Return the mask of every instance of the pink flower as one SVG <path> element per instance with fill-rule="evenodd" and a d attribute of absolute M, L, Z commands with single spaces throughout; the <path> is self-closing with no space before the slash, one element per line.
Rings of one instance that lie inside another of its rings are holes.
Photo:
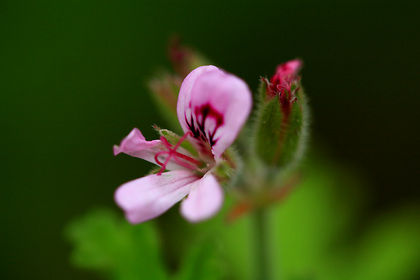
<path fill-rule="evenodd" d="M 222 189 L 213 173 L 218 164 L 223 161 L 223 153 L 234 141 L 245 122 L 250 112 L 252 104 L 251 92 L 244 81 L 213 66 L 203 66 L 194 70 L 186 77 L 181 86 L 177 106 L 177 113 L 180 124 L 185 134 L 175 146 L 171 144 L 163 136 L 159 140 L 147 141 L 136 127 L 118 146 L 114 146 L 114 154 L 125 153 L 132 156 L 141 158 L 161 166 L 160 171 L 156 174 L 150 175 L 125 183 L 116 190 L 115 197 L 116 202 L 125 212 L 126 218 L 132 223 L 139 223 L 159 216 L 185 197 L 181 204 L 181 213 L 189 222 L 197 222 L 208 218 L 217 213 L 223 202 L 224 195 Z M 181 147 L 182 141 L 189 141 L 196 151 L 191 153 Z"/>

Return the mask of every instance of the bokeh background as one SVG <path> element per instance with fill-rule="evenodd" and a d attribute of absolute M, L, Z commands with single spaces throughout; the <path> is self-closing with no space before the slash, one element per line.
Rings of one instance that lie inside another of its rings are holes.
<path fill-rule="evenodd" d="M 419 150 L 420 64 L 420 28 L 419 5 L 405 1 L 214 1 L 202 3 L 182 1 L 0 1 L 0 64 L 1 208 L 1 279 L 96 279 L 94 274 L 73 268 L 69 263 L 70 245 L 63 236 L 65 224 L 96 206 L 114 207 L 113 192 L 120 183 L 142 176 L 150 166 L 145 162 L 133 158 L 112 156 L 112 145 L 117 143 L 134 127 L 140 128 L 148 139 L 155 137 L 150 125 L 155 123 L 164 126 L 164 120 L 154 108 L 145 83 L 157 70 L 171 67 L 166 55 L 168 39 L 178 33 L 186 43 L 201 51 L 217 65 L 245 79 L 252 89 L 257 89 L 259 76 L 271 75 L 278 63 L 299 57 L 304 60 L 303 81 L 310 100 L 313 116 L 311 144 L 327 152 L 337 163 L 356 171 L 364 180 L 369 199 L 355 232 L 360 231 L 378 215 L 390 213 L 402 205 L 418 205 L 420 201 Z"/>

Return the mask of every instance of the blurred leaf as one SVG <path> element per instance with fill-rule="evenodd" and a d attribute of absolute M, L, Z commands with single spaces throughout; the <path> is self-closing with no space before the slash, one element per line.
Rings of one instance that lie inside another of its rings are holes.
<path fill-rule="evenodd" d="M 255 273 L 254 250 L 252 227 L 252 223 L 249 217 L 244 217 L 231 224 L 224 223 L 223 231 L 221 233 L 221 237 L 227 259 L 227 265 L 229 268 L 229 279 L 242 280 L 249 280 L 254 279 Z"/>
<path fill-rule="evenodd" d="M 160 234 L 163 238 L 164 250 L 162 252 L 169 261 L 179 272 L 179 277 L 187 277 L 188 271 L 192 271 L 192 269 L 199 269 L 198 274 L 207 269 L 199 266 L 212 266 L 223 275 L 227 274 L 227 276 L 221 279 L 238 280 L 243 280 L 252 279 L 253 273 L 253 263 L 251 229 L 248 219 L 241 219 L 233 223 L 227 223 L 225 219 L 226 215 L 232 204 L 232 198 L 226 195 L 224 207 L 216 216 L 206 221 L 200 223 L 194 224 L 187 222 L 180 216 L 178 207 L 174 207 L 157 219 L 157 223 Z M 209 277 L 220 277 L 211 279 L 219 279 L 221 276 L 211 273 Z M 187 269 L 186 266 L 192 266 Z M 198 277 L 194 279 L 202 279 Z"/>
<path fill-rule="evenodd" d="M 160 250 L 157 235 L 150 223 L 146 223 L 136 226 L 132 226 L 109 210 L 96 210 L 77 220 L 70 224 L 66 230 L 66 235 L 73 244 L 74 248 L 71 257 L 73 264 L 79 267 L 92 269 L 102 273 L 109 279 L 124 280 L 155 279 L 167 279 L 163 265 L 159 254 Z"/>
<path fill-rule="evenodd" d="M 351 279 L 382 280 L 407 279 L 417 279 L 415 274 L 419 272 L 420 256 L 420 213 L 419 208 L 408 208 L 402 209 L 382 218 L 374 224 L 372 228 L 364 237 L 355 255 L 356 268 Z"/>
<path fill-rule="evenodd" d="M 413 280 L 420 264 L 420 234 L 419 209 L 407 208 L 384 216 L 370 224 L 358 238 L 355 229 L 366 199 L 362 180 L 348 168 L 343 168 L 319 155 L 311 155 L 303 169 L 303 180 L 290 195 L 281 202 L 269 208 L 270 228 L 268 237 L 271 250 L 271 279 L 302 280 Z M 111 279 L 124 280 L 138 279 L 211 280 L 225 279 L 234 280 L 252 280 L 257 279 L 255 264 L 254 224 L 250 214 L 242 217 L 232 223 L 226 223 L 225 216 L 232 206 L 232 198 L 227 195 L 224 207 L 218 215 L 207 221 L 197 224 L 191 224 L 182 219 L 176 207 L 158 219 L 156 224 L 146 223 L 136 226 L 131 225 L 109 211 L 96 211 L 73 223 L 67 230 L 67 235 L 75 246 L 72 258 L 73 263 L 80 267 L 94 269 L 103 273 Z M 165 256 L 165 264 L 171 267 L 172 274 L 168 276 L 167 269 L 161 262 L 160 253 Z"/>
<path fill-rule="evenodd" d="M 363 206 L 362 182 L 352 172 L 343 169 L 319 155 L 312 155 L 310 160 L 306 165 L 303 171 L 305 179 L 284 202 L 274 207 L 271 212 L 271 237 L 273 245 L 272 259 L 279 263 L 273 265 L 275 278 L 296 279 L 343 279 L 343 274 L 350 265 L 346 262 L 346 255 L 343 251 L 348 238 L 347 231 Z"/>
<path fill-rule="evenodd" d="M 376 220 L 369 225 L 361 239 L 356 238 L 352 235 L 362 212 L 366 195 L 363 188 L 363 180 L 356 174 L 333 163 L 320 156 L 313 158 L 304 169 L 306 178 L 302 183 L 283 204 L 277 205 L 271 210 L 272 225 L 270 238 L 272 245 L 273 279 L 312 279 L 333 280 L 337 279 L 346 280 L 388 280 L 395 279 L 402 280 L 415 279 L 420 263 L 420 213 L 418 208 L 410 208 L 397 210 Z"/>
<path fill-rule="evenodd" d="M 273 279 L 304 279 L 308 280 L 321 279 L 342 279 L 339 275 L 349 275 L 349 270 L 354 268 L 353 264 L 347 262 L 347 233 L 363 204 L 362 184 L 355 174 L 343 169 L 321 156 L 316 155 L 304 166 L 304 179 L 291 195 L 282 202 L 269 208 L 271 220 L 270 238 L 273 271 L 269 271 Z M 245 280 L 257 279 L 255 264 L 255 250 L 253 226 L 253 221 L 250 214 L 240 218 L 233 223 L 227 223 L 224 218 L 232 205 L 231 197 L 227 196 L 224 208 L 218 216 L 202 223 L 193 225 L 179 221 L 175 224 L 170 224 L 171 231 L 170 236 L 175 236 L 173 231 L 185 234 L 176 234 L 178 243 L 184 246 L 194 246 L 192 241 L 198 237 L 208 235 L 218 236 L 220 240 L 228 275 L 226 279 Z M 167 219 L 165 225 L 180 219 L 178 211 L 174 211 L 169 222 Z M 173 239 L 170 244 L 175 244 Z"/>
<path fill-rule="evenodd" d="M 194 245 L 190 247 L 190 250 L 186 256 L 177 277 L 174 278 L 177 280 L 194 280 L 198 279 L 203 280 L 214 280 L 223 279 L 223 265 L 218 244 L 210 239 L 205 241 Z"/>

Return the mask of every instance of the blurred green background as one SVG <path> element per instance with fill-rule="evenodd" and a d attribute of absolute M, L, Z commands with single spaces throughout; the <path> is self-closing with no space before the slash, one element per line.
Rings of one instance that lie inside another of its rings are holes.
<path fill-rule="evenodd" d="M 304 59 L 303 80 L 313 113 L 311 145 L 324 147 L 337 163 L 359 172 L 365 179 L 369 199 L 354 230 L 355 236 L 377 216 L 405 205 L 420 204 L 419 148 L 419 106 L 420 26 L 419 5 L 405 1 L 221 1 L 202 2 L 174 1 L 1 1 L 0 6 L 0 102 L 1 167 L 2 227 L 1 234 L 1 279 L 95 279 L 93 274 L 73 268 L 69 263 L 70 245 L 63 238 L 65 224 L 96 206 L 114 207 L 113 194 L 116 187 L 147 172 L 149 165 L 139 159 L 112 156 L 112 145 L 118 143 L 134 127 L 140 128 L 148 139 L 155 137 L 150 125 L 155 123 L 164 126 L 164 122 L 155 109 L 145 87 L 145 82 L 157 69 L 170 67 L 166 54 L 168 38 L 178 33 L 185 42 L 201 51 L 219 66 L 245 79 L 253 90 L 257 88 L 259 76 L 271 75 L 278 63 L 298 57 Z"/>

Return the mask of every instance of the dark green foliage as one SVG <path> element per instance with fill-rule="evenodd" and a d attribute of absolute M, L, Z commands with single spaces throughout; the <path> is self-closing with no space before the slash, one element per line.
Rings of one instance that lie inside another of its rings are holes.
<path fill-rule="evenodd" d="M 269 209 L 270 229 L 268 237 L 271 248 L 273 270 L 269 272 L 272 279 L 303 280 L 391 280 L 396 279 L 413 280 L 419 267 L 420 251 L 420 225 L 418 221 L 419 207 L 406 207 L 372 220 L 356 236 L 353 231 L 360 223 L 366 198 L 363 184 L 358 176 L 319 155 L 311 154 L 304 168 L 305 178 L 285 200 Z M 79 267 L 98 271 L 108 279 L 123 280 L 152 279 L 185 280 L 255 280 L 255 268 L 252 220 L 248 214 L 229 224 L 223 219 L 233 202 L 227 199 L 225 207 L 218 216 L 206 222 L 194 225 L 181 221 L 180 217 L 165 229 L 164 235 L 151 221 L 134 226 L 127 223 L 123 218 L 109 211 L 95 211 L 72 223 L 67 229 L 66 234 L 74 247 L 71 258 L 73 264 Z M 179 266 L 171 273 L 162 257 L 169 250 L 160 246 L 167 238 L 173 237 L 169 243 L 174 245 L 182 244 L 183 250 L 174 251 L 175 257 L 178 252 Z"/>
<path fill-rule="evenodd" d="M 181 268 L 174 280 L 194 280 L 198 279 L 203 280 L 215 280 L 222 279 L 223 271 L 223 267 L 221 267 L 221 263 L 222 257 L 219 252 L 220 251 L 216 243 L 209 240 L 205 240 L 205 241 L 198 244 L 192 245 L 184 260 Z"/>
<path fill-rule="evenodd" d="M 97 210 L 90 213 L 86 216 L 72 223 L 67 229 L 66 234 L 68 238 L 75 246 L 71 258 L 72 263 L 79 267 L 93 269 L 105 275 L 107 279 L 124 280 L 155 279 L 167 279 L 166 272 L 161 262 L 158 236 L 155 230 L 151 224 L 147 223 L 137 226 L 132 226 L 120 217 L 110 211 L 104 210 Z"/>
<path fill-rule="evenodd" d="M 203 239 L 188 248 L 179 268 L 174 272 L 170 272 L 165 264 L 161 255 L 165 250 L 161 248 L 158 232 L 153 223 L 149 222 L 134 226 L 125 221 L 122 217 L 108 210 L 96 210 L 67 226 L 66 237 L 75 245 L 71 257 L 71 261 L 75 266 L 96 271 L 107 279 L 118 280 L 139 280 L 143 279 L 164 280 L 219 280 L 222 276 L 222 270 L 218 254 L 219 250 L 215 243 L 209 239 Z"/>

